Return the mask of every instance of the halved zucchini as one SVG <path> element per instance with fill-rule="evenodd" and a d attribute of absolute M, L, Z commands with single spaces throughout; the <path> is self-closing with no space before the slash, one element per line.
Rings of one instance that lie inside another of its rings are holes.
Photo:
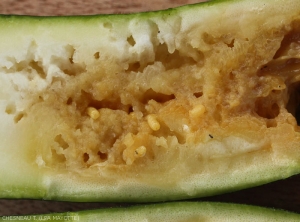
<path fill-rule="evenodd" d="M 299 113 L 300 69 L 300 2 L 292 0 L 234 0 L 230 1 L 214 1 L 162 11 L 124 15 L 113 15 L 54 17 L 0 16 L 0 153 L 0 198 L 37 198 L 76 201 L 147 201 L 170 200 L 206 196 L 253 186 L 288 177 L 300 172 L 300 129 L 297 122 Z"/>
<path fill-rule="evenodd" d="M 210 221 L 217 222 L 223 222 L 227 221 L 234 222 L 236 221 L 241 222 L 251 221 L 260 222 L 276 222 L 283 221 L 281 222 L 300 221 L 300 215 L 286 211 L 270 209 L 256 206 L 233 204 L 224 203 L 194 202 L 174 202 L 172 203 L 164 203 L 148 205 L 142 205 L 124 208 L 112 208 L 74 212 L 58 213 L 35 215 L 11 216 L 4 216 L 0 217 L 0 221 L 4 221 L 13 220 L 18 221 L 22 220 L 31 221 L 80 221 L 91 222 L 96 221 L 115 222 L 138 221 L 157 222 L 161 221 L 168 222 L 206 222 Z"/>

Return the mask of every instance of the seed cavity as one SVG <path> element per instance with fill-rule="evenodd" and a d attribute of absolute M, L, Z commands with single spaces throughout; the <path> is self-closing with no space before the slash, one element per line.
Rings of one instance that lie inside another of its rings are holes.
<path fill-rule="evenodd" d="M 17 123 L 24 117 L 25 117 L 25 113 L 21 112 L 19 114 L 18 112 L 14 118 L 14 122 Z"/>
<path fill-rule="evenodd" d="M 127 39 L 127 43 L 128 41 L 129 45 L 134 46 L 136 43 L 133 37 L 134 36 L 129 36 Z"/>
<path fill-rule="evenodd" d="M 196 92 L 192 94 L 197 98 L 199 98 L 203 96 L 203 92 Z"/>
<path fill-rule="evenodd" d="M 99 59 L 100 57 L 100 52 L 96 52 L 95 54 L 94 52 L 94 57 L 95 59 Z"/>
<path fill-rule="evenodd" d="M 83 156 L 83 161 L 86 163 L 89 159 L 89 154 L 88 153 L 84 153 Z"/>
<path fill-rule="evenodd" d="M 60 134 L 56 136 L 54 140 L 57 144 L 58 142 L 58 145 L 64 149 L 66 149 L 70 146 L 69 145 L 64 139 L 61 134 Z"/>
<path fill-rule="evenodd" d="M 15 104 L 8 104 L 6 107 L 5 112 L 8 114 L 13 114 L 17 111 L 16 110 Z"/>
<path fill-rule="evenodd" d="M 104 153 L 100 151 L 97 152 L 99 153 L 97 153 L 101 160 L 105 161 L 105 159 L 106 161 L 108 157 L 107 153 Z"/>

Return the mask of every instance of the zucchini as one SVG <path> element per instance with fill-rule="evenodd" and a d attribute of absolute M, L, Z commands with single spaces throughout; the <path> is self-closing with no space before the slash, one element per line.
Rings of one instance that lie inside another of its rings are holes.
<path fill-rule="evenodd" d="M 24 198 L 75 201 L 113 201 L 142 202 L 175 200 L 207 196 L 246 188 L 289 177 L 300 172 L 299 94 L 300 88 L 300 2 L 293 0 L 225 0 L 218 0 L 161 11 L 121 15 L 109 15 L 54 17 L 0 16 L 0 153 L 0 198 Z"/>
<path fill-rule="evenodd" d="M 4 216 L 0 217 L 0 221 L 48 221 L 84 221 L 88 222 L 99 221 L 111 222 L 142 221 L 156 222 L 160 221 L 173 222 L 181 222 L 185 221 L 194 222 L 209 222 L 207 221 L 222 222 L 228 221 L 236 222 L 244 221 L 267 222 L 272 221 L 276 222 L 283 221 L 281 222 L 300 221 L 300 215 L 290 212 L 265 208 L 256 206 L 211 202 L 171 202 L 169 203 L 165 203 L 134 206 L 125 208 L 111 208 L 74 212 L 58 213 L 35 215 L 11 216 Z"/>

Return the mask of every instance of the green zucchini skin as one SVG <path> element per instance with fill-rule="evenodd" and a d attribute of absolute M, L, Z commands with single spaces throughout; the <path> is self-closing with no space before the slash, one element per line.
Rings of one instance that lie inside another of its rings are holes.
<path fill-rule="evenodd" d="M 139 202 L 143 202 L 147 201 L 151 202 L 183 199 L 215 195 L 226 192 L 229 192 L 259 185 L 286 178 L 296 174 L 300 173 L 300 165 L 299 152 L 292 158 L 289 157 L 272 165 L 272 157 L 266 162 L 250 168 L 244 168 L 239 172 L 229 172 L 210 177 L 204 176 L 194 182 L 194 185 L 188 184 L 184 187 L 174 189 L 160 188 L 143 184 L 135 184 L 134 186 L 130 183 L 120 186 L 106 186 L 93 179 L 87 182 L 85 177 L 77 177 L 66 172 L 52 172 L 51 169 L 36 169 L 32 163 L 27 162 L 23 159 L 23 153 L 14 159 L 15 154 L 19 151 L 13 151 L 13 153 L 6 158 L 4 153 L 2 158 L 6 159 L 0 166 L 0 178 L 3 182 L 0 185 L 0 198 L 26 198 L 71 201 L 85 202 L 90 201 L 101 201 L 120 202 L 124 201 Z M 127 15 L 105 15 L 85 16 L 63 17 L 51 17 L 5 16 L 0 16 L 0 28 L 7 29 L 9 33 L 6 37 L 14 34 L 18 36 L 23 32 L 21 28 L 28 27 L 29 32 L 36 34 L 38 29 L 48 29 L 54 33 L 61 30 L 62 36 L 76 32 L 76 27 L 91 29 L 100 22 L 110 21 L 119 25 L 130 19 L 142 20 L 162 18 L 170 18 L 183 12 L 185 16 L 189 12 L 197 14 L 200 13 L 208 13 L 212 10 L 218 10 L 218 7 L 226 8 L 231 6 L 231 4 L 250 5 L 255 6 L 255 1 L 243 0 L 217 0 L 199 4 L 180 7 L 176 9 L 172 9 L 156 12 L 139 13 Z M 181 206 L 190 208 L 195 211 L 194 205 L 192 204 L 174 206 L 168 203 L 164 209 L 171 208 L 175 213 Z M 196 205 L 195 207 L 203 207 L 210 210 L 211 204 Z M 93 216 L 85 216 L 92 212 L 84 212 L 79 215 L 88 219 Z M 276 1 L 279 7 L 284 4 L 284 1 Z M 142 208 L 132 208 L 133 212 L 141 210 Z M 223 205 L 215 205 L 223 211 Z M 106 215 L 106 211 L 99 211 L 100 214 Z M 0 132 L 4 132 L 7 129 L 3 129 Z M 2 139 L 7 135 L 3 133 L 4 137 L 0 137 Z M 149 210 L 144 210 L 150 214 Z M 24 136 L 26 129 L 24 129 Z M 267 3 L 271 2 L 266 0 Z"/>
<path fill-rule="evenodd" d="M 0 217 L 0 221 L 14 220 L 15 221 L 19 220 L 42 221 L 84 221 L 88 222 L 101 221 L 123 222 L 130 221 L 140 221 L 159 222 L 157 221 L 176 222 L 190 221 L 197 222 L 206 222 L 211 221 L 220 222 L 231 221 L 244 222 L 248 221 L 265 222 L 271 221 L 278 222 L 285 222 L 300 221 L 300 215 L 295 213 L 279 210 L 247 205 L 211 202 L 171 202 L 169 203 L 164 203 L 144 205 L 135 206 L 124 208 L 114 208 L 90 210 L 75 212 L 57 213 L 36 215 L 18 216 L 4 216 Z"/>

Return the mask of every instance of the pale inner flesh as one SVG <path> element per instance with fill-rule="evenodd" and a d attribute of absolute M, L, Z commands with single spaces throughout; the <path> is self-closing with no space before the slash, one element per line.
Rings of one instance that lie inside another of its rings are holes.
<path fill-rule="evenodd" d="M 190 47 L 177 49 L 170 53 L 166 44 L 153 43 L 155 57 L 145 60 L 133 59 L 129 61 L 118 61 L 112 57 L 103 58 L 100 50 L 90 55 L 95 60 L 91 66 L 83 67 L 72 59 L 77 50 L 71 46 L 65 47 L 71 56 L 59 65 L 65 76 L 53 78 L 51 83 L 42 90 L 29 89 L 25 91 L 27 106 L 21 112 L 15 103 L 9 103 L 6 108 L 6 113 L 14 116 L 15 124 L 34 123 L 32 128 L 38 136 L 33 143 L 36 147 L 35 165 L 80 172 L 115 170 L 140 172 L 144 171 L 169 172 L 179 170 L 175 165 L 181 162 L 185 172 L 192 172 L 200 169 L 204 172 L 215 163 L 227 162 L 227 165 L 215 165 L 216 169 L 227 167 L 232 159 L 247 156 L 255 162 L 255 155 L 262 155 L 267 152 L 289 155 L 300 141 L 298 124 L 300 112 L 300 22 L 294 21 L 290 28 L 280 27 L 276 30 L 266 30 L 252 39 L 243 38 L 226 33 L 213 34 L 205 32 L 200 34 L 203 50 Z M 38 74 L 42 79 L 48 77 L 39 61 L 32 60 L 17 63 L 6 72 L 21 72 L 29 79 Z M 134 47 L 137 41 L 131 36 L 127 37 L 128 47 Z"/>

